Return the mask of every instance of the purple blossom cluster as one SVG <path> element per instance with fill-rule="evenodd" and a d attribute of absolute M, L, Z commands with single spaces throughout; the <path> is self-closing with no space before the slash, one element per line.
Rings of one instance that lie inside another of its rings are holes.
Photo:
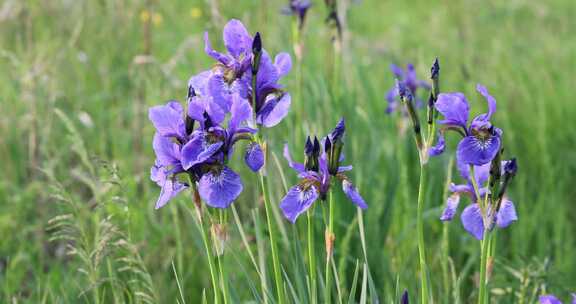
<path fill-rule="evenodd" d="M 341 119 L 333 131 L 320 142 L 315 136 L 313 142 L 308 136 L 305 146 L 305 163 L 298 163 L 293 161 L 287 145 L 284 147 L 284 157 L 288 160 L 289 166 L 297 172 L 300 179 L 299 183 L 291 188 L 281 202 L 280 206 L 285 217 L 292 222 L 295 222 L 298 216 L 310 208 L 318 199 L 325 200 L 333 179 L 340 182 L 343 190 L 350 201 L 360 208 L 365 209 L 368 207 L 366 203 L 350 180 L 344 173 L 351 170 L 353 166 L 340 166 L 340 162 L 343 161 L 342 147 L 345 130 L 345 124 L 344 119 Z"/>
<path fill-rule="evenodd" d="M 207 33 L 205 37 L 205 52 L 217 61 L 213 68 L 193 76 L 188 83 L 188 91 L 185 108 L 177 101 L 171 101 L 166 104 L 150 108 L 149 117 L 156 129 L 153 142 L 156 160 L 151 170 L 151 179 L 159 185 L 162 189 L 155 208 L 163 207 L 168 201 L 193 184 L 197 187 L 200 197 L 211 207 L 226 208 L 239 196 L 243 188 L 240 176 L 229 167 L 228 161 L 234 152 L 236 144 L 243 140 L 248 142 L 244 155 L 245 164 L 253 171 L 258 171 L 264 164 L 264 150 L 254 138 L 259 128 L 276 126 L 287 114 L 291 103 L 290 96 L 277 81 L 291 70 L 291 57 L 286 53 L 280 53 L 273 60 L 262 47 L 261 36 L 257 33 L 253 38 L 239 20 L 230 20 L 223 30 L 223 38 L 227 53 L 221 53 L 212 49 Z"/>
<path fill-rule="evenodd" d="M 458 92 L 454 93 L 440 93 L 434 107 L 445 118 L 437 122 L 441 127 L 437 144 L 430 149 L 430 155 L 438 155 L 444 152 L 446 145 L 444 135 L 445 131 L 453 131 L 462 136 L 457 146 L 456 156 L 459 173 L 466 183 L 459 185 L 451 184 L 449 189 L 452 193 L 441 216 L 441 221 L 449 221 L 453 219 L 459 204 L 461 195 L 471 196 L 471 204 L 465 208 L 461 215 L 461 219 L 464 229 L 479 240 L 483 239 L 486 229 L 491 230 L 496 226 L 500 228 L 505 228 L 518 219 L 514 203 L 506 196 L 506 189 L 511 178 L 516 174 L 517 168 L 516 160 L 500 161 L 500 155 L 502 148 L 501 139 L 503 132 L 492 124 L 491 119 L 496 111 L 496 101 L 484 86 L 478 84 L 476 89 L 484 98 L 488 105 L 488 112 L 478 115 L 469 121 L 470 106 L 464 94 Z"/>
<path fill-rule="evenodd" d="M 417 93 L 420 88 L 428 91 L 432 88 L 425 80 L 421 80 L 417 78 L 416 72 L 413 64 L 407 64 L 406 69 L 402 69 L 401 67 L 391 63 L 390 69 L 397 81 L 397 83 L 387 91 L 385 98 L 388 104 L 386 110 L 388 114 L 395 112 L 399 108 L 400 94 L 398 87 L 405 87 L 415 99 L 417 107 L 422 107 L 423 103 L 422 99 L 418 97 Z"/>

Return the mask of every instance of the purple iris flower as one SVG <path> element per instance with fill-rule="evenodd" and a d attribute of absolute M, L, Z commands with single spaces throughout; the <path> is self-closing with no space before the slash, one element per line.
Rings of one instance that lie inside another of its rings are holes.
<path fill-rule="evenodd" d="M 492 116 L 496 110 L 496 101 L 488 92 L 484 86 L 478 84 L 476 88 L 479 93 L 485 98 L 488 104 L 488 112 L 477 116 L 469 123 L 468 122 L 470 107 L 463 93 L 440 93 L 435 104 L 436 109 L 444 116 L 444 120 L 438 121 L 438 123 L 444 126 L 439 135 L 439 140 L 437 146 L 432 148 L 430 152 L 431 155 L 437 155 L 443 152 L 445 145 L 443 132 L 446 130 L 453 130 L 459 132 L 463 137 L 457 147 L 457 158 L 459 162 L 480 166 L 491 162 L 499 151 L 501 146 L 501 137 L 502 133 L 501 129 L 494 127 L 490 121 Z"/>
<path fill-rule="evenodd" d="M 165 105 L 152 107 L 149 111 L 149 117 L 157 131 L 154 137 L 153 146 L 156 156 L 155 164 L 151 170 L 151 179 L 163 188 L 156 204 L 156 209 L 161 207 L 183 190 L 191 185 L 178 179 L 181 174 L 188 175 L 197 185 L 200 196 L 209 206 L 219 208 L 226 208 L 239 196 L 243 188 L 240 176 L 227 166 L 227 161 L 232 153 L 235 143 L 242 139 L 251 139 L 251 135 L 256 130 L 247 126 L 252 116 L 252 110 L 249 103 L 237 94 L 233 96 L 227 127 L 222 127 L 227 113 L 209 97 L 190 94 L 188 101 L 188 110 L 185 116 L 182 106 L 178 102 L 172 101 Z M 263 165 L 263 157 L 262 150 L 258 147 L 252 147 L 246 154 L 246 163 L 252 170 L 257 170 Z M 187 121 L 198 122 L 198 128 L 191 130 L 187 130 Z"/>
<path fill-rule="evenodd" d="M 281 202 L 280 205 L 284 215 L 287 219 L 294 223 L 299 215 L 306 211 L 313 203 L 319 199 L 325 200 L 331 185 L 331 180 L 334 178 L 341 183 L 343 191 L 352 203 L 363 209 L 368 207 L 366 203 L 350 180 L 344 173 L 351 170 L 353 166 L 340 166 L 339 163 L 342 159 L 340 154 L 333 147 L 339 145 L 344 134 L 345 129 L 344 120 L 342 119 L 334 130 L 324 139 L 322 144 L 315 138 L 314 143 L 308 138 L 305 150 L 306 160 L 304 164 L 295 162 L 292 160 L 287 144 L 284 149 L 284 157 L 288 160 L 289 166 L 297 172 L 300 179 L 299 183 L 291 188 Z M 331 170 L 330 160 L 334 158 L 338 159 L 335 170 Z"/>
<path fill-rule="evenodd" d="M 423 101 L 418 97 L 417 92 L 418 88 L 422 88 L 426 90 L 430 90 L 431 86 L 425 81 L 417 78 L 415 69 L 413 64 L 407 64 L 405 71 L 400 67 L 394 64 L 393 63 L 390 67 L 391 70 L 398 82 L 387 92 L 386 97 L 388 104 L 386 111 L 386 113 L 392 113 L 398 108 L 399 104 L 399 94 L 398 87 L 406 87 L 411 95 L 414 96 L 416 102 L 416 106 L 420 107 L 423 105 Z"/>
<path fill-rule="evenodd" d="M 553 295 L 544 295 L 539 297 L 539 303 L 542 304 L 562 304 L 562 303 L 558 298 Z M 571 296 L 572 296 L 572 300 L 571 302 L 572 304 L 576 304 L 576 293 L 572 293 Z"/>
<path fill-rule="evenodd" d="M 458 161 L 458 169 L 460 174 L 468 183 L 456 185 L 452 183 L 449 188 L 452 195 L 448 197 L 445 208 L 440 218 L 443 221 L 451 221 L 456 214 L 460 201 L 461 196 L 465 195 L 470 197 L 472 203 L 465 208 L 461 215 L 461 221 L 465 230 L 479 240 L 483 239 L 486 223 L 490 223 L 488 226 L 490 230 L 494 228 L 494 224 L 500 228 L 505 228 L 518 219 L 515 207 L 511 200 L 504 196 L 496 212 L 493 211 L 491 206 L 488 206 L 486 221 L 482 214 L 482 211 L 476 197 L 469 165 Z M 479 188 L 480 199 L 484 199 L 490 192 L 488 185 L 488 181 L 490 174 L 490 163 L 479 166 L 474 166 L 474 178 Z M 501 175 L 507 174 L 506 168 L 514 167 L 515 161 L 503 161 L 502 164 L 503 169 Z"/>
<path fill-rule="evenodd" d="M 291 70 L 292 64 L 290 55 L 286 53 L 279 53 L 273 60 L 263 48 L 259 60 L 258 70 L 256 75 L 255 92 L 253 88 L 251 67 L 254 56 L 252 48 L 253 38 L 241 22 L 233 19 L 226 24 L 223 33 L 223 38 L 227 53 L 219 53 L 212 48 L 206 32 L 205 37 L 205 52 L 219 62 L 213 69 L 201 73 L 191 78 L 188 84 L 197 95 L 208 96 L 226 112 L 231 110 L 233 96 L 237 95 L 244 99 L 251 100 L 256 97 L 255 111 L 257 124 L 267 127 L 272 127 L 279 123 L 287 114 L 291 103 L 290 93 L 285 92 L 278 81 Z"/>
<path fill-rule="evenodd" d="M 298 17 L 298 25 L 300 29 L 303 27 L 305 19 L 306 14 L 308 10 L 311 6 L 312 4 L 310 0 L 290 0 L 288 6 L 287 6 L 281 11 L 285 14 L 290 15 L 294 15 Z"/>

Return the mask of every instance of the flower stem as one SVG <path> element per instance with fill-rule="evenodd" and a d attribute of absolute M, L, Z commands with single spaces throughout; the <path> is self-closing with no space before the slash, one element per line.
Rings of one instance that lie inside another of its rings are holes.
<path fill-rule="evenodd" d="M 316 263 L 315 250 L 314 231 L 313 214 L 314 210 L 310 209 L 307 213 L 307 222 L 308 244 L 309 266 L 310 293 L 311 303 L 313 304 L 317 303 L 316 275 Z"/>
<path fill-rule="evenodd" d="M 487 278 L 486 280 L 488 257 L 489 249 L 489 245 L 491 241 L 491 235 L 488 230 L 485 230 L 483 239 L 481 242 L 481 262 L 479 286 L 479 293 L 478 304 L 482 304 L 486 303 L 487 297 Z"/>
<path fill-rule="evenodd" d="M 194 204 L 197 212 L 196 223 L 202 235 L 202 239 L 208 262 L 211 280 L 214 297 L 214 303 L 218 304 L 220 301 L 218 289 L 216 266 L 215 266 L 211 249 L 210 239 L 207 232 L 205 228 L 201 217 L 202 211 L 200 210 L 201 206 L 200 198 L 198 194 L 197 190 L 193 185 L 193 194 Z M 191 184 L 194 185 L 194 184 L 191 180 Z"/>
<path fill-rule="evenodd" d="M 334 215 L 333 196 L 332 191 L 329 191 L 328 196 L 328 205 L 329 211 L 328 220 L 328 224 L 325 235 L 326 241 L 326 257 L 325 280 L 325 303 L 331 303 L 331 281 L 332 277 L 331 270 L 331 265 L 330 265 L 333 254 L 334 242 L 334 235 L 333 231 Z"/>
<path fill-rule="evenodd" d="M 427 268 L 425 250 L 424 232 L 423 223 L 423 207 L 424 203 L 423 201 L 425 194 L 425 185 L 426 175 L 425 177 L 426 164 L 421 163 L 417 206 L 417 232 L 418 244 L 419 258 L 421 277 L 421 303 L 424 304 L 428 303 L 429 296 L 428 285 Z"/>
<path fill-rule="evenodd" d="M 268 184 L 267 179 L 263 172 L 264 168 L 262 168 L 259 174 L 259 178 L 264 202 L 270 241 L 273 263 L 274 279 L 276 286 L 277 295 L 278 299 L 278 303 L 283 304 L 284 302 L 284 295 L 283 282 L 281 272 L 277 246 L 276 239 L 276 231 L 275 227 L 272 222 L 273 220 L 272 207 L 268 195 Z"/>
<path fill-rule="evenodd" d="M 227 277 L 225 268 L 224 263 L 224 257 L 226 237 L 226 221 L 227 223 L 226 216 L 226 209 L 219 209 L 219 220 L 220 222 L 219 231 L 214 231 L 217 233 L 214 235 L 217 239 L 214 241 L 219 242 L 219 246 L 222 246 L 219 253 L 217 257 L 219 266 L 221 286 L 223 295 L 223 303 L 227 304 L 229 299 L 228 290 Z"/>

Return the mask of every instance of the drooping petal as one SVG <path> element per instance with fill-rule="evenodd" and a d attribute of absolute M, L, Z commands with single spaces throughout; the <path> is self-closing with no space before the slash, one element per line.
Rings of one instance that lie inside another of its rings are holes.
<path fill-rule="evenodd" d="M 158 133 L 163 136 L 168 137 L 180 137 L 185 135 L 185 127 L 182 106 L 178 102 L 172 101 L 164 105 L 154 106 L 149 109 L 149 119 L 154 125 Z"/>
<path fill-rule="evenodd" d="M 441 221 L 451 221 L 455 215 L 460 201 L 460 197 L 459 193 L 455 193 L 448 197 L 448 198 L 446 202 L 446 206 L 440 218 Z"/>
<path fill-rule="evenodd" d="M 162 136 L 157 132 L 156 132 L 153 139 L 153 148 L 155 152 L 157 161 L 161 166 L 177 166 L 180 162 L 180 157 L 179 146 L 175 143 L 169 138 Z"/>
<path fill-rule="evenodd" d="M 293 223 L 295 222 L 298 216 L 304 212 L 317 200 L 319 195 L 317 190 L 315 187 L 311 186 L 304 190 L 301 186 L 297 185 L 291 188 L 283 199 L 280 203 L 280 207 L 284 215 L 287 219 Z"/>
<path fill-rule="evenodd" d="M 484 226 L 483 219 L 479 205 L 477 203 L 471 204 L 465 208 L 461 215 L 461 219 L 464 229 L 477 239 L 482 241 L 484 234 Z"/>
<path fill-rule="evenodd" d="M 288 74 L 292 67 L 292 65 L 291 56 L 287 53 L 283 52 L 281 53 L 280 53 L 275 56 L 274 65 L 275 66 L 277 70 L 278 76 L 280 78 Z"/>
<path fill-rule="evenodd" d="M 283 154 L 284 158 L 287 160 L 290 167 L 299 173 L 301 173 L 305 171 L 305 166 L 301 163 L 294 162 L 292 158 L 290 153 L 288 144 L 287 143 L 284 145 Z"/>
<path fill-rule="evenodd" d="M 498 152 L 500 148 L 500 138 L 497 136 L 491 136 L 484 140 L 479 139 L 474 136 L 467 136 L 459 142 L 457 149 L 457 156 L 458 162 L 480 166 L 491 162 Z"/>
<path fill-rule="evenodd" d="M 448 125 L 460 126 L 465 128 L 466 126 L 469 114 L 469 105 L 464 94 L 460 93 L 442 93 L 438 95 L 438 98 L 435 104 L 435 108 L 444 116 L 444 120 L 439 121 L 438 123 Z"/>
<path fill-rule="evenodd" d="M 257 118 L 257 122 L 262 125 L 269 128 L 274 126 L 281 122 L 284 117 L 288 114 L 290 108 L 291 102 L 291 98 L 289 93 L 285 93 L 278 97 L 275 96 L 267 100 L 263 108 L 259 112 Z"/>
<path fill-rule="evenodd" d="M 208 55 L 221 63 L 227 66 L 230 62 L 230 58 L 227 56 L 216 51 L 212 49 L 208 34 L 208 32 L 205 32 L 204 37 L 205 48 L 204 49 L 207 55 Z"/>
<path fill-rule="evenodd" d="M 233 57 L 238 58 L 242 55 L 246 55 L 251 53 L 252 38 L 243 24 L 238 20 L 232 18 L 225 26 L 223 32 L 223 38 L 225 46 L 228 51 Z"/>
<path fill-rule="evenodd" d="M 500 208 L 496 215 L 496 223 L 499 228 L 506 228 L 515 221 L 519 220 L 518 219 L 515 207 L 512 201 L 511 201 L 506 198 L 504 198 L 501 203 Z"/>
<path fill-rule="evenodd" d="M 562 303 L 559 299 L 552 295 L 544 295 L 539 297 L 539 303 L 542 304 L 562 304 Z"/>
<path fill-rule="evenodd" d="M 429 155 L 431 156 L 435 156 L 439 155 L 443 153 L 445 149 L 445 138 L 443 132 L 438 132 L 438 138 L 437 142 L 435 146 L 430 147 L 429 151 Z"/>
<path fill-rule="evenodd" d="M 368 207 L 366 203 L 359 193 L 354 185 L 346 179 L 345 178 L 342 182 L 342 188 L 344 192 L 351 201 L 356 205 L 362 209 L 366 209 Z"/>
<path fill-rule="evenodd" d="M 245 156 L 244 158 L 247 165 L 252 171 L 257 172 L 264 164 L 264 154 L 261 147 L 258 143 L 254 142 L 252 142 L 247 146 Z"/>
<path fill-rule="evenodd" d="M 160 194 L 155 206 L 155 209 L 158 209 L 162 207 L 167 204 L 170 200 L 176 196 L 182 191 L 188 187 L 188 186 L 182 183 L 168 179 L 163 186 Z"/>
<path fill-rule="evenodd" d="M 487 121 L 491 119 L 491 117 L 496 110 L 496 101 L 494 97 L 493 97 L 489 94 L 487 88 L 480 84 L 477 84 L 476 89 L 486 100 L 488 104 L 488 111 L 487 113 L 482 115 L 482 119 Z"/>
<path fill-rule="evenodd" d="M 182 149 L 182 164 L 183 168 L 187 170 L 193 166 L 204 162 L 214 155 L 221 147 L 224 142 L 208 143 L 207 142 L 204 134 L 200 132 L 195 132 L 191 140 L 187 142 L 185 146 Z"/>
<path fill-rule="evenodd" d="M 242 183 L 239 175 L 227 167 L 224 167 L 219 170 L 213 170 L 203 175 L 198 184 L 198 188 L 200 196 L 209 206 L 217 208 L 226 208 L 239 196 L 243 189 Z"/>

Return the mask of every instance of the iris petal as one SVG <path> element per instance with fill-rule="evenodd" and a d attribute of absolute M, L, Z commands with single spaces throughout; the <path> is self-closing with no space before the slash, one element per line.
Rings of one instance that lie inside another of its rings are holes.
<path fill-rule="evenodd" d="M 484 234 L 484 226 L 483 219 L 479 205 L 476 203 L 470 205 L 465 208 L 461 215 L 461 219 L 464 229 L 477 239 L 482 241 Z"/>
<path fill-rule="evenodd" d="M 288 93 L 284 93 L 279 97 L 274 97 L 266 101 L 265 105 L 260 111 L 257 118 L 257 122 L 269 128 L 274 126 L 281 122 L 281 121 L 288 113 L 291 103 L 291 98 Z"/>
<path fill-rule="evenodd" d="M 444 120 L 438 122 L 441 124 L 452 125 L 465 128 L 466 126 L 469 114 L 469 105 L 464 94 L 460 93 L 442 93 L 438 95 L 438 98 L 435 104 L 436 109 L 444 116 Z"/>
<path fill-rule="evenodd" d="M 245 155 L 245 162 L 250 169 L 255 172 L 257 172 L 264 164 L 264 154 L 261 147 L 258 143 L 254 142 L 251 142 L 247 147 Z"/>
<path fill-rule="evenodd" d="M 303 164 L 301 163 L 294 162 L 292 158 L 290 153 L 288 144 L 286 144 L 284 145 L 283 154 L 284 158 L 287 160 L 290 167 L 299 173 L 301 173 L 305 171 L 305 168 Z"/>
<path fill-rule="evenodd" d="M 243 186 L 239 175 L 227 167 L 224 167 L 220 170 L 211 171 L 203 175 L 198 184 L 198 188 L 200 196 L 209 206 L 217 208 L 226 208 L 239 196 L 243 189 Z"/>
<path fill-rule="evenodd" d="M 562 303 L 559 299 L 552 295 L 542 295 L 544 296 L 540 296 L 539 299 L 540 304 L 562 304 Z"/>
<path fill-rule="evenodd" d="M 452 194 L 454 195 L 449 196 L 446 202 L 446 206 L 440 218 L 441 221 L 451 221 L 455 215 L 460 201 L 460 195 L 457 193 Z"/>
<path fill-rule="evenodd" d="M 368 208 L 368 206 L 365 201 L 358 192 L 356 188 L 352 183 L 347 180 L 343 180 L 342 183 L 342 188 L 344 192 L 351 201 L 356 205 L 362 209 L 364 209 Z"/>
<path fill-rule="evenodd" d="M 314 186 L 304 189 L 298 185 L 297 186 L 293 186 L 282 200 L 280 204 L 280 207 L 284 215 L 287 219 L 293 223 L 295 222 L 298 216 L 304 212 L 317 200 L 319 195 L 317 190 Z"/>
<path fill-rule="evenodd" d="M 485 140 L 481 140 L 473 136 L 467 136 L 459 142 L 457 149 L 457 156 L 458 162 L 461 162 L 465 164 L 472 164 L 478 166 L 489 163 L 497 154 L 500 148 L 500 138 L 497 136 L 491 136 Z"/>
<path fill-rule="evenodd" d="M 166 137 L 180 137 L 185 135 L 185 126 L 183 116 L 183 110 L 181 105 L 178 102 L 172 101 L 165 105 L 155 106 L 149 109 L 149 119 L 154 125 L 159 134 Z"/>
<path fill-rule="evenodd" d="M 496 216 L 496 222 L 497 226 L 501 228 L 505 228 L 514 222 L 518 220 L 518 218 L 515 207 L 512 201 L 508 200 L 509 199 L 504 198 L 502 202 L 499 210 Z"/>
<path fill-rule="evenodd" d="M 243 24 L 238 20 L 232 18 L 225 26 L 223 32 L 223 37 L 225 46 L 228 51 L 233 57 L 238 58 L 242 55 L 248 54 L 251 50 L 252 42 L 252 38 Z"/>

